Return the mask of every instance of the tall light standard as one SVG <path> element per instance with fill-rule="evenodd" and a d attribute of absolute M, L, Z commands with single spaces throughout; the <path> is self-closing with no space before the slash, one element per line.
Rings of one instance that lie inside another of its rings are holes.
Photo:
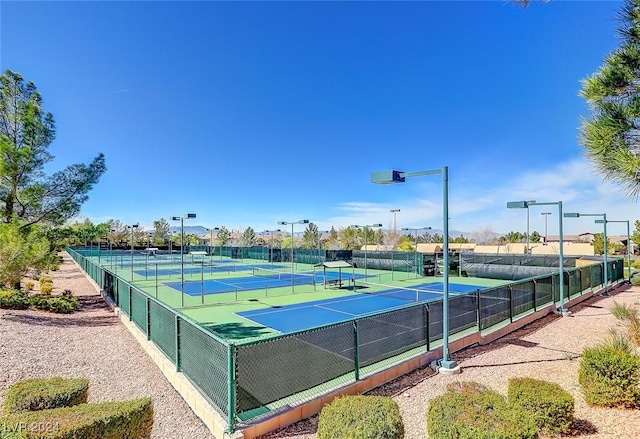
<path fill-rule="evenodd" d="M 603 237 L 604 245 L 604 289 L 603 296 L 608 296 L 608 260 L 607 255 L 608 251 L 607 244 L 607 224 L 606 213 L 598 214 L 572 213 L 565 213 L 563 217 L 570 218 L 578 218 L 582 216 L 598 216 L 602 217 L 601 223 L 604 225 L 604 233 Z"/>
<path fill-rule="evenodd" d="M 532 204 L 536 204 L 536 200 L 528 200 L 527 203 L 526 211 L 527 215 L 526 228 L 526 254 L 529 254 L 530 250 L 530 219 L 529 210 L 528 206 Z"/>
<path fill-rule="evenodd" d="M 545 219 L 545 230 L 544 241 L 544 245 L 548 245 L 548 236 L 547 234 L 548 230 L 547 225 L 548 215 L 551 215 L 551 212 L 541 212 L 541 215 L 543 215 Z"/>
<path fill-rule="evenodd" d="M 213 238 L 213 233 L 214 231 L 218 231 L 221 229 L 218 227 L 213 227 L 215 228 L 210 228 L 206 229 L 210 232 L 210 262 L 212 266 L 213 264 L 213 255 L 214 251 Z"/>
<path fill-rule="evenodd" d="M 507 208 L 526 208 L 528 213 L 529 206 L 534 205 L 538 205 L 542 206 L 549 205 L 557 205 L 559 213 L 559 274 L 560 302 L 558 310 L 563 316 L 568 315 L 568 311 L 564 305 L 565 300 L 564 297 L 564 280 L 563 235 L 563 220 L 562 201 L 554 202 L 519 201 L 515 201 L 513 202 L 507 202 Z"/>
<path fill-rule="evenodd" d="M 291 265 L 292 277 L 291 281 L 292 289 L 292 293 L 294 293 L 295 276 L 294 271 L 294 224 L 308 224 L 310 220 L 299 220 L 294 222 L 280 221 L 279 220 L 278 225 L 286 225 L 291 224 Z"/>
<path fill-rule="evenodd" d="M 443 301 L 443 357 L 440 361 L 439 373 L 456 373 L 460 371 L 456 361 L 450 358 L 449 353 L 449 299 L 448 295 L 449 289 L 449 264 L 448 259 L 449 253 L 448 228 L 449 224 L 448 203 L 448 167 L 444 166 L 440 169 L 412 172 L 406 172 L 394 170 L 375 172 L 371 174 L 371 182 L 377 184 L 382 184 L 403 183 L 407 177 L 415 177 L 433 175 L 442 175 L 443 199 L 443 223 L 444 245 Z"/>
<path fill-rule="evenodd" d="M 414 260 L 414 264 L 416 272 L 417 276 L 418 274 L 417 259 L 418 237 L 418 231 L 421 230 L 431 230 L 431 227 L 413 228 L 405 228 L 407 227 L 401 229 L 404 231 L 414 231 L 415 233 L 415 239 Z"/>
<path fill-rule="evenodd" d="M 367 276 L 367 259 L 368 229 L 371 228 L 377 228 L 382 227 L 382 224 L 378 223 L 377 224 L 367 225 L 362 226 L 358 225 L 351 225 L 357 229 L 363 229 L 363 231 L 365 239 L 365 244 L 364 249 L 365 247 L 364 264 L 364 273 L 365 279 Z"/>
<path fill-rule="evenodd" d="M 176 221 L 180 220 L 181 234 L 180 240 L 181 264 L 181 306 L 184 307 L 184 219 L 191 219 L 196 218 L 196 213 L 187 213 L 180 217 L 176 216 L 172 216 L 172 220 Z"/>
<path fill-rule="evenodd" d="M 631 251 L 630 228 L 630 220 L 606 220 L 606 223 L 627 223 L 627 247 L 628 277 L 629 277 L 628 281 L 631 282 Z M 595 220 L 595 223 L 604 223 L 605 220 Z"/>
<path fill-rule="evenodd" d="M 127 227 L 131 229 L 131 280 L 133 283 L 134 269 L 134 228 L 138 228 L 139 224 L 135 224 Z"/>
<path fill-rule="evenodd" d="M 401 211 L 400 209 L 391 209 L 390 212 L 393 213 L 394 218 L 393 229 L 394 235 L 397 231 L 396 224 L 396 219 L 397 213 Z"/>

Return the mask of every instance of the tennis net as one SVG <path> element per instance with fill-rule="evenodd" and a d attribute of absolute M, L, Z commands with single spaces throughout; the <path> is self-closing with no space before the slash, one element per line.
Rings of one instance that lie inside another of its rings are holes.
<path fill-rule="evenodd" d="M 263 268 L 253 267 L 252 272 L 253 276 L 272 279 L 279 280 L 285 282 L 291 283 L 293 279 L 294 283 L 303 284 L 311 284 L 315 285 L 316 281 L 315 275 L 311 274 L 303 274 L 297 273 L 295 274 L 273 270 Z"/>
<path fill-rule="evenodd" d="M 423 287 L 417 288 L 405 287 L 362 281 L 364 280 L 358 278 L 355 282 L 355 289 L 358 293 L 376 295 L 399 300 L 406 302 L 423 302 L 439 300 L 443 297 L 443 291 L 431 290 Z"/>

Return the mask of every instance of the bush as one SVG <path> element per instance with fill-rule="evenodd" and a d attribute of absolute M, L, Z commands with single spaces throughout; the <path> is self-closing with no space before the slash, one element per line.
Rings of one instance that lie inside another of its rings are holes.
<path fill-rule="evenodd" d="M 25 290 L 28 291 L 33 291 L 34 287 L 35 287 L 35 283 L 32 281 L 26 281 L 25 284 Z"/>
<path fill-rule="evenodd" d="M 616 319 L 624 321 L 630 321 L 638 318 L 637 313 L 637 309 L 634 305 L 620 304 L 614 301 L 614 305 L 611 311 Z"/>
<path fill-rule="evenodd" d="M 508 384 L 508 401 L 510 405 L 515 405 L 529 413 L 533 418 L 540 430 L 549 434 L 568 433 L 573 420 L 574 410 L 574 399 L 569 393 L 557 384 L 530 378 L 511 378 Z"/>
<path fill-rule="evenodd" d="M 3 291 L 0 291 L 0 308 L 11 309 L 25 309 L 29 308 L 29 302 L 28 295 L 26 292 L 18 290 L 7 290 Z"/>
<path fill-rule="evenodd" d="M 29 297 L 30 304 L 36 309 L 58 313 L 71 313 L 77 311 L 79 308 L 79 304 L 77 298 L 63 293 L 62 295 L 52 296 L 54 295 L 44 294 L 34 295 Z"/>
<path fill-rule="evenodd" d="M 39 378 L 29 379 L 17 382 L 10 387 L 7 393 L 3 410 L 4 414 L 26 412 L 72 406 L 84 403 L 86 403 L 89 383 L 87 379 L 64 379 L 60 377 L 54 377 L 49 379 Z"/>
<path fill-rule="evenodd" d="M 76 406 L 36 411 L 35 412 L 11 414 L 0 418 L 0 425 L 26 425 L 26 438 L 69 439 L 149 439 L 153 422 L 153 410 L 151 398 L 142 398 L 136 400 L 95 404 L 81 404 Z"/>
<path fill-rule="evenodd" d="M 446 393 L 430 401 L 427 416 L 427 424 L 428 434 L 431 439 L 528 439 L 537 437 L 538 429 L 534 420 L 527 412 L 516 406 L 509 406 L 503 396 L 479 384 L 471 382 L 450 384 Z"/>
<path fill-rule="evenodd" d="M 640 276 L 634 275 L 631 279 L 631 284 L 634 286 L 640 286 Z"/>
<path fill-rule="evenodd" d="M 53 282 L 52 278 L 48 277 L 41 277 L 39 280 L 40 287 L 41 286 L 48 284 L 53 284 Z"/>
<path fill-rule="evenodd" d="M 611 407 L 621 406 L 626 407 L 636 407 L 640 401 L 640 369 L 639 359 L 631 353 L 629 347 L 621 347 L 619 342 L 609 341 L 595 347 L 587 348 L 583 351 L 579 369 L 578 380 L 582 388 L 585 399 L 589 404 Z"/>
<path fill-rule="evenodd" d="M 360 439 L 398 439 L 404 436 L 404 428 L 397 403 L 388 397 L 359 395 L 341 397 L 336 399 L 330 404 L 324 407 L 320 414 L 317 433 L 319 439 L 341 439 L 345 438 Z"/>
<path fill-rule="evenodd" d="M 41 284 L 40 289 L 40 293 L 43 294 L 50 295 L 53 291 L 53 285 L 51 284 Z"/>

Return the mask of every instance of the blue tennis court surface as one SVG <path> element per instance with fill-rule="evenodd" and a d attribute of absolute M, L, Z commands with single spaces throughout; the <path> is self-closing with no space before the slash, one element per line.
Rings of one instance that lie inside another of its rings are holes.
<path fill-rule="evenodd" d="M 413 287 L 421 290 L 414 291 L 404 288 L 393 288 L 373 293 L 367 293 L 284 306 L 277 308 L 266 308 L 235 313 L 240 316 L 267 327 L 272 328 L 283 333 L 289 333 L 321 325 L 326 325 L 336 323 L 373 312 L 395 308 L 416 301 L 424 302 L 434 301 L 442 298 L 443 284 L 436 282 L 417 285 Z M 449 284 L 449 290 L 452 295 L 468 294 L 488 287 L 458 284 Z M 427 289 L 436 291 L 423 291 Z"/>
<path fill-rule="evenodd" d="M 219 279 L 208 279 L 203 282 L 199 281 L 184 281 L 184 293 L 193 296 L 224 293 L 249 290 L 286 287 L 292 285 L 292 277 L 291 273 L 279 273 L 273 277 L 261 276 L 248 276 Z M 319 284 L 324 282 L 325 278 L 321 272 L 314 274 L 295 274 L 294 277 L 295 284 Z M 181 281 L 164 283 L 164 285 L 181 292 Z M 327 272 L 327 280 L 337 280 L 339 274 L 332 272 Z M 355 275 L 342 273 L 342 282 L 346 282 Z M 364 277 L 363 275 L 355 274 L 356 279 Z"/>
<path fill-rule="evenodd" d="M 225 273 L 246 271 L 250 271 L 254 268 L 273 269 L 280 269 L 285 268 L 284 266 L 265 264 L 248 265 L 236 264 L 226 264 L 218 265 L 217 261 L 212 265 L 196 266 L 184 267 L 184 274 L 189 276 L 194 275 L 220 273 Z M 180 276 L 181 272 L 181 268 L 162 268 L 158 267 L 157 272 L 157 276 Z M 156 276 L 156 269 L 155 265 L 149 264 L 148 269 L 134 270 L 135 273 L 146 278 Z"/>

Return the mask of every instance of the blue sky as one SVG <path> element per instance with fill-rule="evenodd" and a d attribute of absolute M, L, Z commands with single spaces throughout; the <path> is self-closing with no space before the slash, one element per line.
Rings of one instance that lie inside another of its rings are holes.
<path fill-rule="evenodd" d="M 106 155 L 108 170 L 83 207 L 83 216 L 98 222 L 113 218 L 150 227 L 153 220 L 194 211 L 198 216 L 193 225 L 261 230 L 277 228 L 277 221 L 312 220 L 321 230 L 353 224 L 393 223 L 392 209 L 399 209 L 397 227 L 441 227 L 441 182 L 438 176 L 415 178 L 402 185 L 383 186 L 370 184 L 370 172 L 395 168 L 409 172 L 450 166 L 450 228 L 470 232 L 488 227 L 499 233 L 526 230 L 524 211 L 506 209 L 507 200 L 564 201 L 565 212 L 606 213 L 610 219 L 635 221 L 640 215 L 637 202 L 627 200 L 618 187 L 603 183 L 582 155 L 577 139 L 580 118 L 590 114 L 579 92 L 581 80 L 596 71 L 606 54 L 617 46 L 615 16 L 621 3 L 557 1 L 532 4 L 527 10 L 499 1 L 451 2 L 1 2 L 0 64 L 35 82 L 57 123 L 58 135 L 50 150 L 57 157 L 47 170 L 54 171 L 74 162 L 88 162 L 100 151 Z M 543 211 L 550 210 L 549 234 L 557 233 L 556 209 L 531 208 L 531 230 L 544 231 Z M 592 219 L 565 220 L 566 234 L 598 230 Z M 625 226 L 610 225 L 612 233 L 625 233 Z"/>

